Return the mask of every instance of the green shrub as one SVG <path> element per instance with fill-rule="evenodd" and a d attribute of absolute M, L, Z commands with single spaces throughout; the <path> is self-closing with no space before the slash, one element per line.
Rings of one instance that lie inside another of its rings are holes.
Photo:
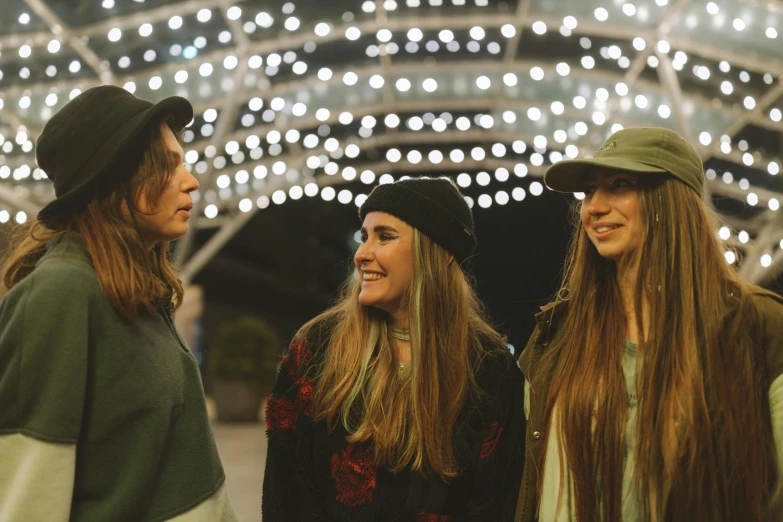
<path fill-rule="evenodd" d="M 237 319 L 224 322 L 219 328 L 216 345 L 211 364 L 213 378 L 229 381 L 242 381 L 257 384 L 261 387 L 271 386 L 275 379 L 278 365 L 280 361 L 280 354 L 277 333 L 265 322 L 258 318 L 250 316 L 244 316 Z"/>

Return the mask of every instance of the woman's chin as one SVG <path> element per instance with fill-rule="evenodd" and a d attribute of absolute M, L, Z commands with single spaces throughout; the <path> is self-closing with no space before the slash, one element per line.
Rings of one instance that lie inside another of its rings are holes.
<path fill-rule="evenodd" d="M 392 314 L 392 312 L 386 302 L 380 299 L 365 295 L 363 298 L 360 293 L 359 300 L 359 304 L 366 307 L 371 307 L 384 312 Z"/>
<path fill-rule="evenodd" d="M 374 298 L 366 292 L 362 291 L 359 295 L 358 299 L 359 303 L 363 306 L 375 306 L 377 301 L 378 300 Z"/>

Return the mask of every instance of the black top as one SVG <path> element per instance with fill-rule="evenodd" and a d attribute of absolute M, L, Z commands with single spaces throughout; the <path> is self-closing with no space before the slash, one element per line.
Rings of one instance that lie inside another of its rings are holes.
<path fill-rule="evenodd" d="M 523 468 L 525 421 L 523 403 L 523 378 L 518 366 L 505 346 L 489 347 L 490 356 L 484 358 L 477 372 L 477 381 L 487 395 L 477 406 L 464 408 L 457 430 L 458 461 L 465 472 L 447 484 L 438 477 L 424 478 L 420 473 L 408 470 L 395 474 L 375 467 L 373 442 L 349 443 L 345 440 L 348 434 L 342 424 L 330 434 L 324 421 L 315 423 L 312 418 L 312 396 L 315 385 L 311 369 L 319 363 L 328 344 L 328 333 L 319 336 L 317 326 L 308 338 L 297 338 L 287 350 L 273 391 L 266 404 L 268 449 L 263 489 L 263 522 L 323 521 L 344 522 L 356 521 L 451 522 L 471 520 L 499 522 L 512 521 Z"/>

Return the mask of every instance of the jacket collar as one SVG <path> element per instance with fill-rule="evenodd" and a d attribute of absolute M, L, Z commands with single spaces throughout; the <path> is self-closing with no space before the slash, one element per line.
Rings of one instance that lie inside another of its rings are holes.
<path fill-rule="evenodd" d="M 533 362 L 533 357 L 538 358 L 541 354 L 536 352 L 536 347 L 544 348 L 548 345 L 548 341 L 554 333 L 562 320 L 565 316 L 568 306 L 568 300 L 557 300 L 541 307 L 539 312 L 535 314 L 536 328 L 534 333 L 527 345 L 521 353 L 519 359 L 519 364 L 521 368 L 526 375 L 530 373 L 530 369 Z"/>
<path fill-rule="evenodd" d="M 521 353 L 519 361 L 524 373 L 532 363 L 532 358 L 540 356 L 540 354 L 534 354 L 534 346 L 540 346 L 542 350 L 545 349 L 566 315 L 569 300 L 558 299 L 541 307 L 539 312 L 535 314 L 536 330 L 528 345 Z M 734 311 L 739 303 L 739 298 L 742 288 L 736 283 L 730 280 L 726 285 L 726 307 L 723 315 L 727 315 Z M 759 287 L 752 286 L 751 291 L 754 296 L 768 296 L 783 304 L 783 299 L 778 295 Z"/>
<path fill-rule="evenodd" d="M 56 258 L 66 258 L 73 261 L 81 261 L 93 266 L 93 262 L 91 257 L 85 246 L 82 235 L 76 232 L 64 232 L 47 242 L 46 246 L 47 251 L 38 262 L 36 266 L 49 260 Z"/>

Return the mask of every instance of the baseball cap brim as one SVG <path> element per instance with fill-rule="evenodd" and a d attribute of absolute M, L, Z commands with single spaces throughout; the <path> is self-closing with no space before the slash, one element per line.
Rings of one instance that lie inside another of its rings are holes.
<path fill-rule="evenodd" d="M 97 150 L 88 163 L 89 173 L 86 173 L 84 181 L 64 195 L 53 200 L 40 210 L 37 217 L 40 221 L 52 224 L 72 213 L 74 209 L 84 205 L 89 202 L 99 181 L 104 182 L 106 176 L 115 173 L 110 168 L 149 126 L 167 116 L 171 117 L 173 125 L 179 129 L 186 127 L 193 118 L 194 113 L 191 103 L 186 99 L 176 95 L 165 99 L 141 111 L 126 122 L 114 135 L 107 138 L 102 147 Z"/>
<path fill-rule="evenodd" d="M 642 174 L 649 173 L 666 173 L 665 169 L 644 164 L 630 159 L 614 157 L 616 158 L 602 158 L 567 160 L 559 162 L 549 168 L 544 177 L 545 184 L 552 190 L 571 193 L 584 191 L 585 176 L 590 168 L 601 167 L 615 170 L 619 170 Z"/>

